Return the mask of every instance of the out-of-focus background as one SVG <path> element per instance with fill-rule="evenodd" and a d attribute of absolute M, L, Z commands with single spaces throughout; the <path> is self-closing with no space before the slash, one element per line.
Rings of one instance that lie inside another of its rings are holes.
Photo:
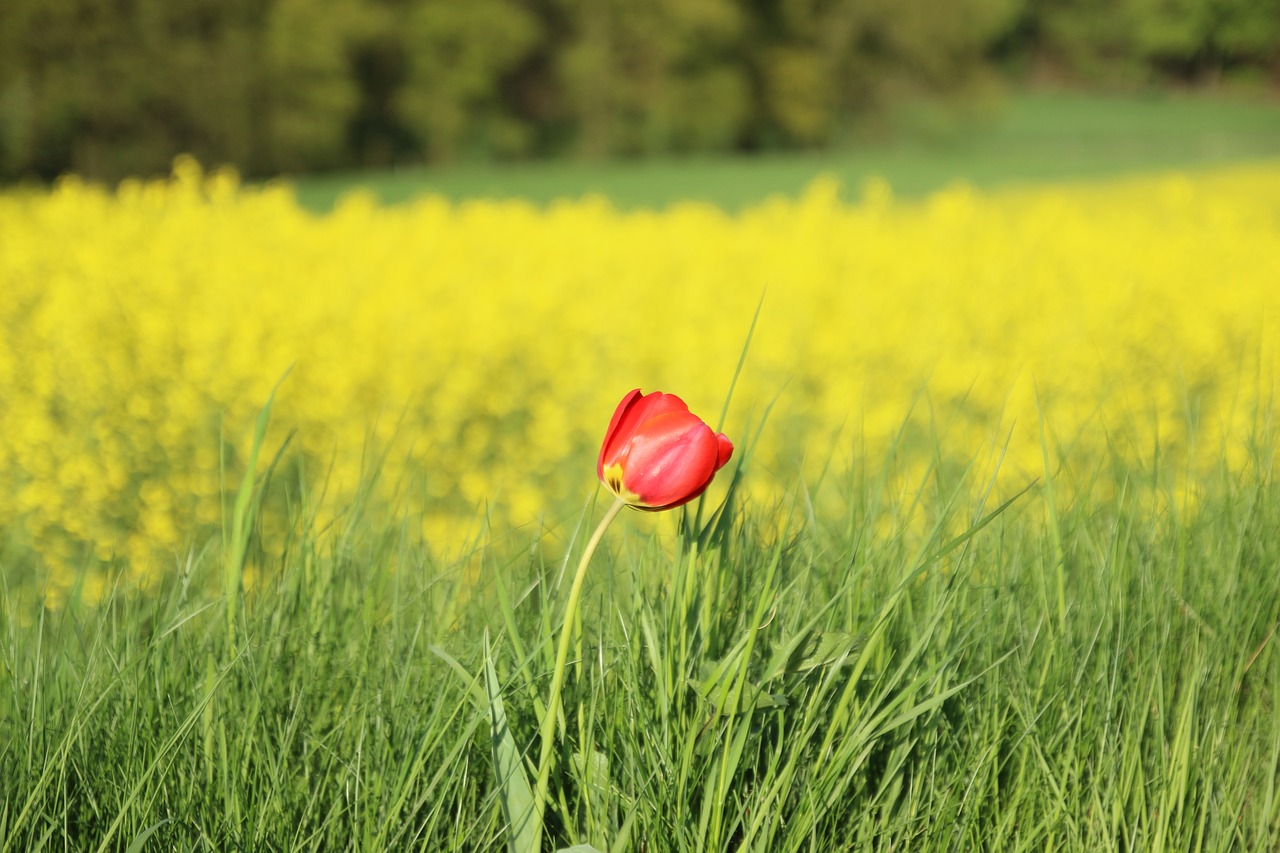
<path fill-rule="evenodd" d="M 1055 134 L 1087 146 L 1091 132 L 1127 110 L 1114 104 L 1034 101 L 1012 111 L 1013 128 L 999 124 L 1013 93 L 1029 87 L 1135 94 L 1194 90 L 1251 98 L 1273 96 L 1280 76 L 1280 7 L 1272 0 L 765 0 L 268 0 L 130 0 L 9 0 L 0 6 L 0 180 L 49 179 L 66 172 L 104 180 L 168 172 L 175 155 L 186 153 L 209 165 L 232 164 L 245 176 L 552 158 L 588 159 L 800 151 L 907 140 L 958 143 L 984 128 L 1016 147 L 1020 134 Z M 1162 136 L 1171 147 L 1207 144 L 1202 134 L 1232 115 L 1140 113 L 1135 130 Z M 608 185 L 609 175 L 581 177 Z"/>
<path fill-rule="evenodd" d="M 174 555 L 200 548 L 228 518 L 228 483 L 239 482 L 253 416 L 286 370 L 268 444 L 284 443 L 328 508 L 340 512 L 373 468 L 420 535 L 445 554 L 476 537 L 477 519 L 533 539 L 571 523 L 592 486 L 595 445 L 611 405 L 633 386 L 678 392 L 708 418 L 722 405 L 755 308 L 767 293 L 758 334 L 726 425 L 743 436 L 774 398 L 781 401 L 755 450 L 750 492 L 766 507 L 804 472 L 851 464 L 848 435 L 876 458 L 913 422 L 923 437 L 950 423 L 943 446 L 910 444 L 923 471 L 944 455 L 966 463 L 1016 424 L 1002 467 L 1012 484 L 1043 475 L 1042 419 L 1077 460 L 1121 453 L 1176 461 L 1168 471 L 1197 470 L 1196 449 L 1240 467 L 1272 386 L 1277 155 L 1280 146 L 1280 9 L 1275 0 L 598 0 L 7 0 L 0 12 L 0 326 L 0 514 L 0 542 L 48 589 L 70 589 L 96 565 L 120 563 L 137 579 L 171 576 Z"/>

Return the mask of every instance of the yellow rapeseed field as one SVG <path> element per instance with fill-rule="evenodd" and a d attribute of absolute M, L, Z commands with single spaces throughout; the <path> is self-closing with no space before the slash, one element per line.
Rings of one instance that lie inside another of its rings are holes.
<path fill-rule="evenodd" d="M 1182 467 L 1249 464 L 1253 440 L 1266 436 L 1277 377 L 1280 312 L 1280 163 L 1086 184 L 982 192 L 956 185 L 920 202 L 899 201 L 878 181 L 842 194 L 832 181 L 818 180 L 798 199 L 775 199 L 735 215 L 692 202 L 659 212 L 621 212 L 597 197 L 540 207 L 517 201 L 452 203 L 436 197 L 393 208 L 355 194 L 325 217 L 304 212 L 286 187 L 245 188 L 232 176 L 180 160 L 170 181 L 126 183 L 115 192 L 67 179 L 51 191 L 0 195 L 0 531 L 13 546 L 38 555 L 59 589 L 97 560 L 121 560 L 137 579 L 169 571 L 222 522 L 224 490 L 235 491 L 254 413 L 283 374 L 263 464 L 290 433 L 300 476 L 339 509 L 382 453 L 380 490 L 441 550 L 457 547 L 486 512 L 497 530 L 569 520 L 592 492 L 597 444 L 617 400 L 632 387 L 678 393 L 715 426 L 754 312 L 764 295 L 760 319 L 725 428 L 741 445 L 771 402 L 777 401 L 754 449 L 749 490 L 763 503 L 794 488 L 799 473 L 876 455 L 906 426 L 930 437 L 923 453 L 994 463 L 1009 440 L 1001 471 L 1017 484 L 1045 474 L 1042 420 L 1055 462 L 1162 454 Z"/>

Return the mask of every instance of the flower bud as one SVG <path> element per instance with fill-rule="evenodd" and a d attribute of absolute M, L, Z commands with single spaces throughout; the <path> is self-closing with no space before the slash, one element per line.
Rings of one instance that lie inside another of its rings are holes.
<path fill-rule="evenodd" d="M 614 412 L 599 455 L 597 470 L 599 477 L 608 489 L 630 506 L 655 511 L 678 507 L 700 496 L 710 484 L 715 474 L 732 457 L 733 445 L 725 435 L 716 433 L 704 422 L 690 412 L 687 405 L 677 396 L 660 392 L 644 395 L 637 388 L 625 396 Z"/>

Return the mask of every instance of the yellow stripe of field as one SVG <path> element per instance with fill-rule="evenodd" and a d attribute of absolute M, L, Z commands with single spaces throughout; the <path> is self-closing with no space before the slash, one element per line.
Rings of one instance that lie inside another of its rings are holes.
<path fill-rule="evenodd" d="M 764 306 L 726 428 L 735 442 L 776 397 L 773 413 L 754 448 L 750 492 L 764 501 L 791 488 L 803 467 L 874 459 L 903 434 L 901 453 L 994 463 L 1008 435 L 1001 476 L 1012 486 L 1043 475 L 1042 420 L 1064 483 L 1097 459 L 1166 457 L 1180 470 L 1248 465 L 1275 396 L 1280 303 L 1280 161 L 1210 172 L 982 192 L 958 185 L 908 204 L 875 180 L 844 197 L 832 181 L 816 180 L 799 199 L 778 198 L 736 214 L 692 202 L 657 212 L 621 212 L 599 197 L 561 201 L 542 208 L 517 201 L 452 203 L 438 197 L 389 208 L 354 194 L 325 217 L 305 213 L 285 187 L 245 188 L 228 172 L 206 173 L 182 159 L 169 180 L 128 183 L 112 192 L 67 178 L 50 191 L 0 195 L 0 483 L 0 520 L 65 582 L 87 559 L 121 558 L 138 579 L 168 570 L 199 533 L 220 525 L 222 480 L 234 484 L 255 409 L 292 364 L 273 411 L 269 451 L 293 430 L 303 469 L 331 509 L 349 500 L 372 456 L 383 452 L 381 492 L 444 548 L 459 542 L 483 506 L 502 527 L 571 517 L 594 486 L 596 447 L 618 398 L 633 387 L 677 393 L 714 425 L 760 295 Z"/>

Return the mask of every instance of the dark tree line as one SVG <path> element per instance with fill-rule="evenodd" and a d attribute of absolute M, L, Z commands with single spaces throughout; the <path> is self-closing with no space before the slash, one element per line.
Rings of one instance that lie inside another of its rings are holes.
<path fill-rule="evenodd" d="M 207 163 L 231 162 L 250 174 L 481 157 L 641 155 L 660 152 L 746 150 L 824 145 L 909 95 L 963 100 L 1001 80 L 1047 69 L 1062 77 L 1108 86 L 1212 81 L 1225 75 L 1250 74 L 1272 81 L 1280 72 L 1280 0 L 5 0 L 0 5 L 0 178 L 48 177 L 70 170 L 101 178 L 166 170 L 174 154 L 188 151 Z"/>

